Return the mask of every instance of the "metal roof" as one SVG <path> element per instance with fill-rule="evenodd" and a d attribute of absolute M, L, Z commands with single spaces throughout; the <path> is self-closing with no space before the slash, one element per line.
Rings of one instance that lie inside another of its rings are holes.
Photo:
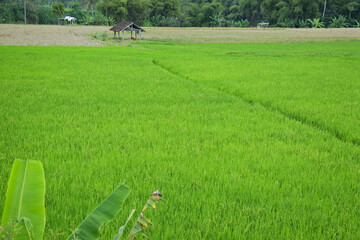
<path fill-rule="evenodd" d="M 121 22 L 115 26 L 109 29 L 111 31 L 118 32 L 126 30 L 131 31 L 141 30 L 141 31 L 145 32 L 145 30 L 139 27 L 135 24 L 132 22 L 126 21 L 122 21 L 124 22 Z"/>

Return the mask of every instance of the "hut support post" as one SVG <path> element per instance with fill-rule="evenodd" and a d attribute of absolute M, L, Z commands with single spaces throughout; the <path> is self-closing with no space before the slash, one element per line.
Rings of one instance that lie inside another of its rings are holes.
<path fill-rule="evenodd" d="M 124 31 L 122 31 L 122 40 L 124 40 Z"/>
<path fill-rule="evenodd" d="M 141 30 L 139 30 L 140 39 L 141 41 Z"/>
<path fill-rule="evenodd" d="M 133 32 L 131 30 L 131 40 L 133 37 Z"/>
<path fill-rule="evenodd" d="M 116 31 L 114 31 L 114 38 L 116 38 Z"/>

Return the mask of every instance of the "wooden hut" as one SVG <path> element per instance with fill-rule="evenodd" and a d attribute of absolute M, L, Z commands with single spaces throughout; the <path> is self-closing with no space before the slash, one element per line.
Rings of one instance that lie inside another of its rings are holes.
<path fill-rule="evenodd" d="M 146 31 L 135 24 L 132 22 L 126 21 L 122 21 L 124 22 L 121 22 L 115 26 L 109 29 L 109 30 L 114 32 L 114 38 L 116 37 L 116 33 L 118 33 L 118 37 L 120 37 L 120 32 L 122 32 L 122 38 L 124 41 L 124 31 L 130 31 L 131 33 L 131 39 L 133 39 L 133 30 L 135 33 L 135 39 L 136 39 L 138 33 L 141 41 L 141 33 Z"/>

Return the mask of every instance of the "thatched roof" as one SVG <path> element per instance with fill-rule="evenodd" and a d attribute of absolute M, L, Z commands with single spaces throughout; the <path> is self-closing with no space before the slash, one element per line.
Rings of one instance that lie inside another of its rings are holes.
<path fill-rule="evenodd" d="M 124 22 L 121 22 L 115 26 L 109 29 L 111 31 L 117 32 L 124 31 L 137 31 L 141 30 L 141 31 L 145 32 L 145 30 L 137 26 L 137 25 L 132 22 L 126 21 L 122 21 Z"/>

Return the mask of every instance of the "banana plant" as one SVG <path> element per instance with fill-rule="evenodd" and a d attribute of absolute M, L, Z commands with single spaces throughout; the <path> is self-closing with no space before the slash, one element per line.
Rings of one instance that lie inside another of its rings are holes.
<path fill-rule="evenodd" d="M 8 186 L 4 211 L 3 210 L 2 220 L 0 228 L 0 239 L 31 240 L 38 240 L 43 239 L 45 224 L 45 180 L 43 167 L 40 161 L 22 160 L 15 160 L 12 169 Z M 90 240 L 99 238 L 99 229 L 106 223 L 112 220 L 120 210 L 124 201 L 128 196 L 131 190 L 126 185 L 122 184 L 101 203 L 76 229 L 73 234 L 70 235 L 68 239 L 79 239 Z"/>
<path fill-rule="evenodd" d="M 145 234 L 145 230 L 149 228 L 149 224 L 151 227 L 153 224 L 149 219 L 145 217 L 144 212 L 148 209 L 146 208 L 151 207 L 155 210 L 157 210 L 156 205 L 157 202 L 158 204 L 158 201 L 164 201 L 162 198 L 163 196 L 158 189 L 156 191 L 152 193 L 147 201 L 140 214 L 138 218 L 126 240 L 135 240 L 137 236 L 140 235 L 140 234 L 148 239 L 150 238 Z"/>
<path fill-rule="evenodd" d="M 4 235 L 5 230 L 18 232 L 14 238 L 15 239 L 42 239 L 43 237 L 45 225 L 45 178 L 42 164 L 38 161 L 22 160 L 15 160 L 12 169 L 7 190 L 5 206 L 2 217 L 2 225 L 4 229 L 0 232 L 0 236 Z M 14 221 L 13 229 L 9 229 L 12 224 L 7 224 Z"/>
<path fill-rule="evenodd" d="M 132 209 L 129 216 L 128 217 L 124 225 L 119 228 L 118 233 L 114 235 L 113 240 L 118 240 L 120 239 L 125 228 L 132 217 L 135 211 L 135 209 Z"/>
<path fill-rule="evenodd" d="M 68 240 L 77 239 L 91 240 L 99 238 L 100 234 L 99 229 L 105 224 L 111 221 L 117 214 L 121 210 L 122 204 L 128 196 L 131 190 L 126 186 L 122 184 L 99 205 L 91 214 L 87 216 L 83 222 L 76 228 L 74 233 L 69 236 Z"/>
<path fill-rule="evenodd" d="M 4 211 L 2 217 L 2 226 L 0 226 L 0 237 L 3 239 L 28 240 L 38 240 L 43 239 L 45 224 L 45 180 L 43 167 L 40 161 L 22 160 L 15 160 L 12 169 L 8 186 Z M 91 240 L 100 238 L 100 228 L 105 224 L 109 222 L 117 215 L 121 208 L 123 203 L 127 198 L 131 190 L 126 185 L 122 184 L 112 193 L 90 214 L 83 221 L 68 238 L 68 240 L 77 239 Z M 156 204 L 159 200 L 163 201 L 161 192 L 158 190 L 151 194 L 126 240 L 133 240 L 140 234 L 148 238 L 145 233 L 145 229 L 153 223 L 143 215 L 145 211 L 150 206 L 156 210 Z M 119 240 L 122 235 L 124 230 L 135 211 L 133 208 L 129 216 L 124 225 L 119 228 L 118 233 L 114 236 L 113 240 Z"/>
<path fill-rule="evenodd" d="M 320 18 L 314 18 L 313 20 L 309 19 L 306 20 L 311 24 L 312 28 L 321 28 L 325 26 L 323 22 L 320 21 Z"/>
<path fill-rule="evenodd" d="M 331 19 L 331 23 L 330 23 L 329 27 L 334 28 L 341 28 L 348 27 L 348 24 L 345 22 L 347 21 L 346 17 L 340 15 L 339 17 L 334 17 Z"/>

